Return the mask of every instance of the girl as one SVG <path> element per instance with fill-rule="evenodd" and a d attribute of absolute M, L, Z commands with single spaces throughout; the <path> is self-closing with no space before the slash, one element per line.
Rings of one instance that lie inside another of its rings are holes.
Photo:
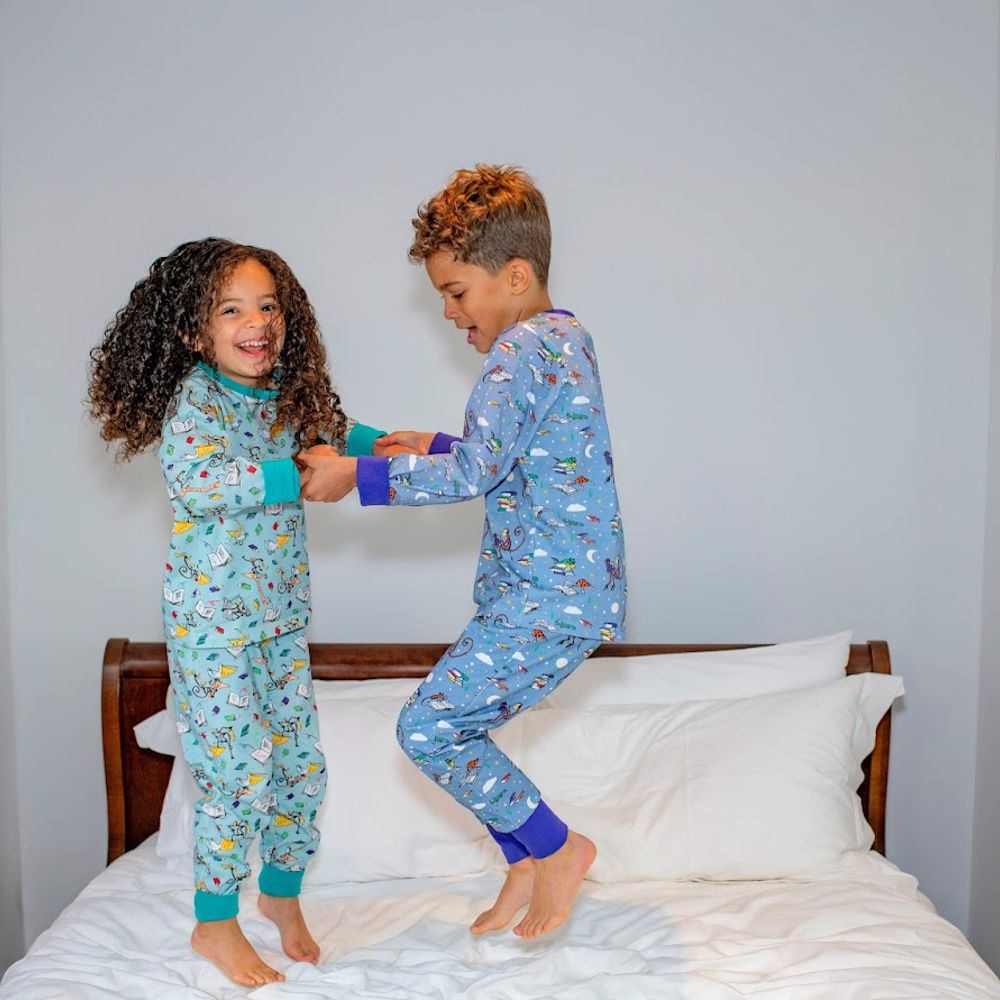
<path fill-rule="evenodd" d="M 163 611 L 176 716 L 186 762 L 204 794 L 195 813 L 195 925 L 191 946 L 239 984 L 261 985 L 285 978 L 258 956 L 237 923 L 239 885 L 248 875 L 247 850 L 256 833 L 261 833 L 260 911 L 278 925 L 285 952 L 295 960 L 317 963 L 320 952 L 305 923 L 297 900 L 305 868 L 319 841 L 315 821 L 328 776 L 316 723 L 305 629 L 310 615 L 309 575 L 301 488 L 311 474 L 296 467 L 297 451 L 325 441 L 349 454 L 387 453 L 374 444 L 382 432 L 347 420 L 330 381 L 317 322 L 306 294 L 285 262 L 274 252 L 215 238 L 185 243 L 152 264 L 91 354 L 89 404 L 107 442 L 118 442 L 118 456 L 126 461 L 156 442 L 175 517 L 163 585 Z"/>

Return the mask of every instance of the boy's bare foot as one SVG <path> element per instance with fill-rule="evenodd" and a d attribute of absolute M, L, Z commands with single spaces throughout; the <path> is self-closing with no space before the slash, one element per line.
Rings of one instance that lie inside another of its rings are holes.
<path fill-rule="evenodd" d="M 214 921 L 201 921 L 197 923 L 191 937 L 191 944 L 194 951 L 214 964 L 235 983 L 250 986 L 259 986 L 274 982 L 284 981 L 285 977 L 262 960 L 243 933 L 235 917 L 229 919 Z"/>
<path fill-rule="evenodd" d="M 320 955 L 319 947 L 306 926 L 300 906 L 298 897 L 278 897 L 260 893 L 258 905 L 262 914 L 278 926 L 284 951 L 293 960 L 316 964 Z"/>
<path fill-rule="evenodd" d="M 535 878 L 529 909 L 524 917 L 514 928 L 514 933 L 524 938 L 533 938 L 549 932 L 564 922 L 570 913 L 575 897 L 585 875 L 596 857 L 596 846 L 587 838 L 570 830 L 566 843 L 557 851 L 545 859 L 535 859 Z"/>
<path fill-rule="evenodd" d="M 479 915 L 470 927 L 472 933 L 478 935 L 505 928 L 517 912 L 530 902 L 535 876 L 535 860 L 528 857 L 510 865 L 506 879 L 493 906 Z"/>

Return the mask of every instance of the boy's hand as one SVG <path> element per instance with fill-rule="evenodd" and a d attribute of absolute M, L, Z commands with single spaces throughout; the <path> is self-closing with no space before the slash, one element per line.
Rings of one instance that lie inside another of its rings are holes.
<path fill-rule="evenodd" d="M 373 457 L 389 458 L 404 454 L 424 454 L 408 446 L 388 444 L 381 447 L 377 441 L 373 443 L 372 452 Z"/>
<path fill-rule="evenodd" d="M 432 442 L 435 436 L 433 432 L 408 431 L 394 431 L 375 440 L 373 446 L 373 454 L 377 457 L 390 457 L 394 455 L 407 453 L 424 455 L 428 454 Z"/>
<path fill-rule="evenodd" d="M 305 471 L 301 492 L 302 498 L 312 501 L 334 502 L 340 500 L 356 488 L 356 458 L 341 457 L 332 447 L 323 445 L 314 447 L 295 456 L 297 464 Z"/>

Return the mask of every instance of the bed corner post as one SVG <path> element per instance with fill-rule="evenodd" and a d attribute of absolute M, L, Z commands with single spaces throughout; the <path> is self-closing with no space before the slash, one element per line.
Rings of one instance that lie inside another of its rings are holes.
<path fill-rule="evenodd" d="M 881 720 L 877 728 L 875 744 L 871 757 L 869 782 L 873 793 L 869 801 L 870 814 L 868 818 L 875 834 L 874 848 L 885 857 L 886 804 L 890 746 L 891 708 Z M 888 644 L 882 640 L 872 640 L 867 643 L 871 654 L 872 672 L 882 674 L 891 674 L 891 665 Z"/>
<path fill-rule="evenodd" d="M 121 671 L 129 641 L 123 638 L 112 638 L 106 644 L 103 664 L 101 696 L 103 741 L 108 812 L 108 845 L 107 860 L 109 864 L 125 852 L 125 804 L 123 774 L 123 749 L 121 745 Z"/>

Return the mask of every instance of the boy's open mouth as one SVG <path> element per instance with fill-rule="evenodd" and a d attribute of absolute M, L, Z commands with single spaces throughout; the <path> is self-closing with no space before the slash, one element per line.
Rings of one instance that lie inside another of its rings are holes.
<path fill-rule="evenodd" d="M 474 344 L 474 336 L 478 331 L 478 327 L 474 326 L 467 329 L 467 343 Z"/>

